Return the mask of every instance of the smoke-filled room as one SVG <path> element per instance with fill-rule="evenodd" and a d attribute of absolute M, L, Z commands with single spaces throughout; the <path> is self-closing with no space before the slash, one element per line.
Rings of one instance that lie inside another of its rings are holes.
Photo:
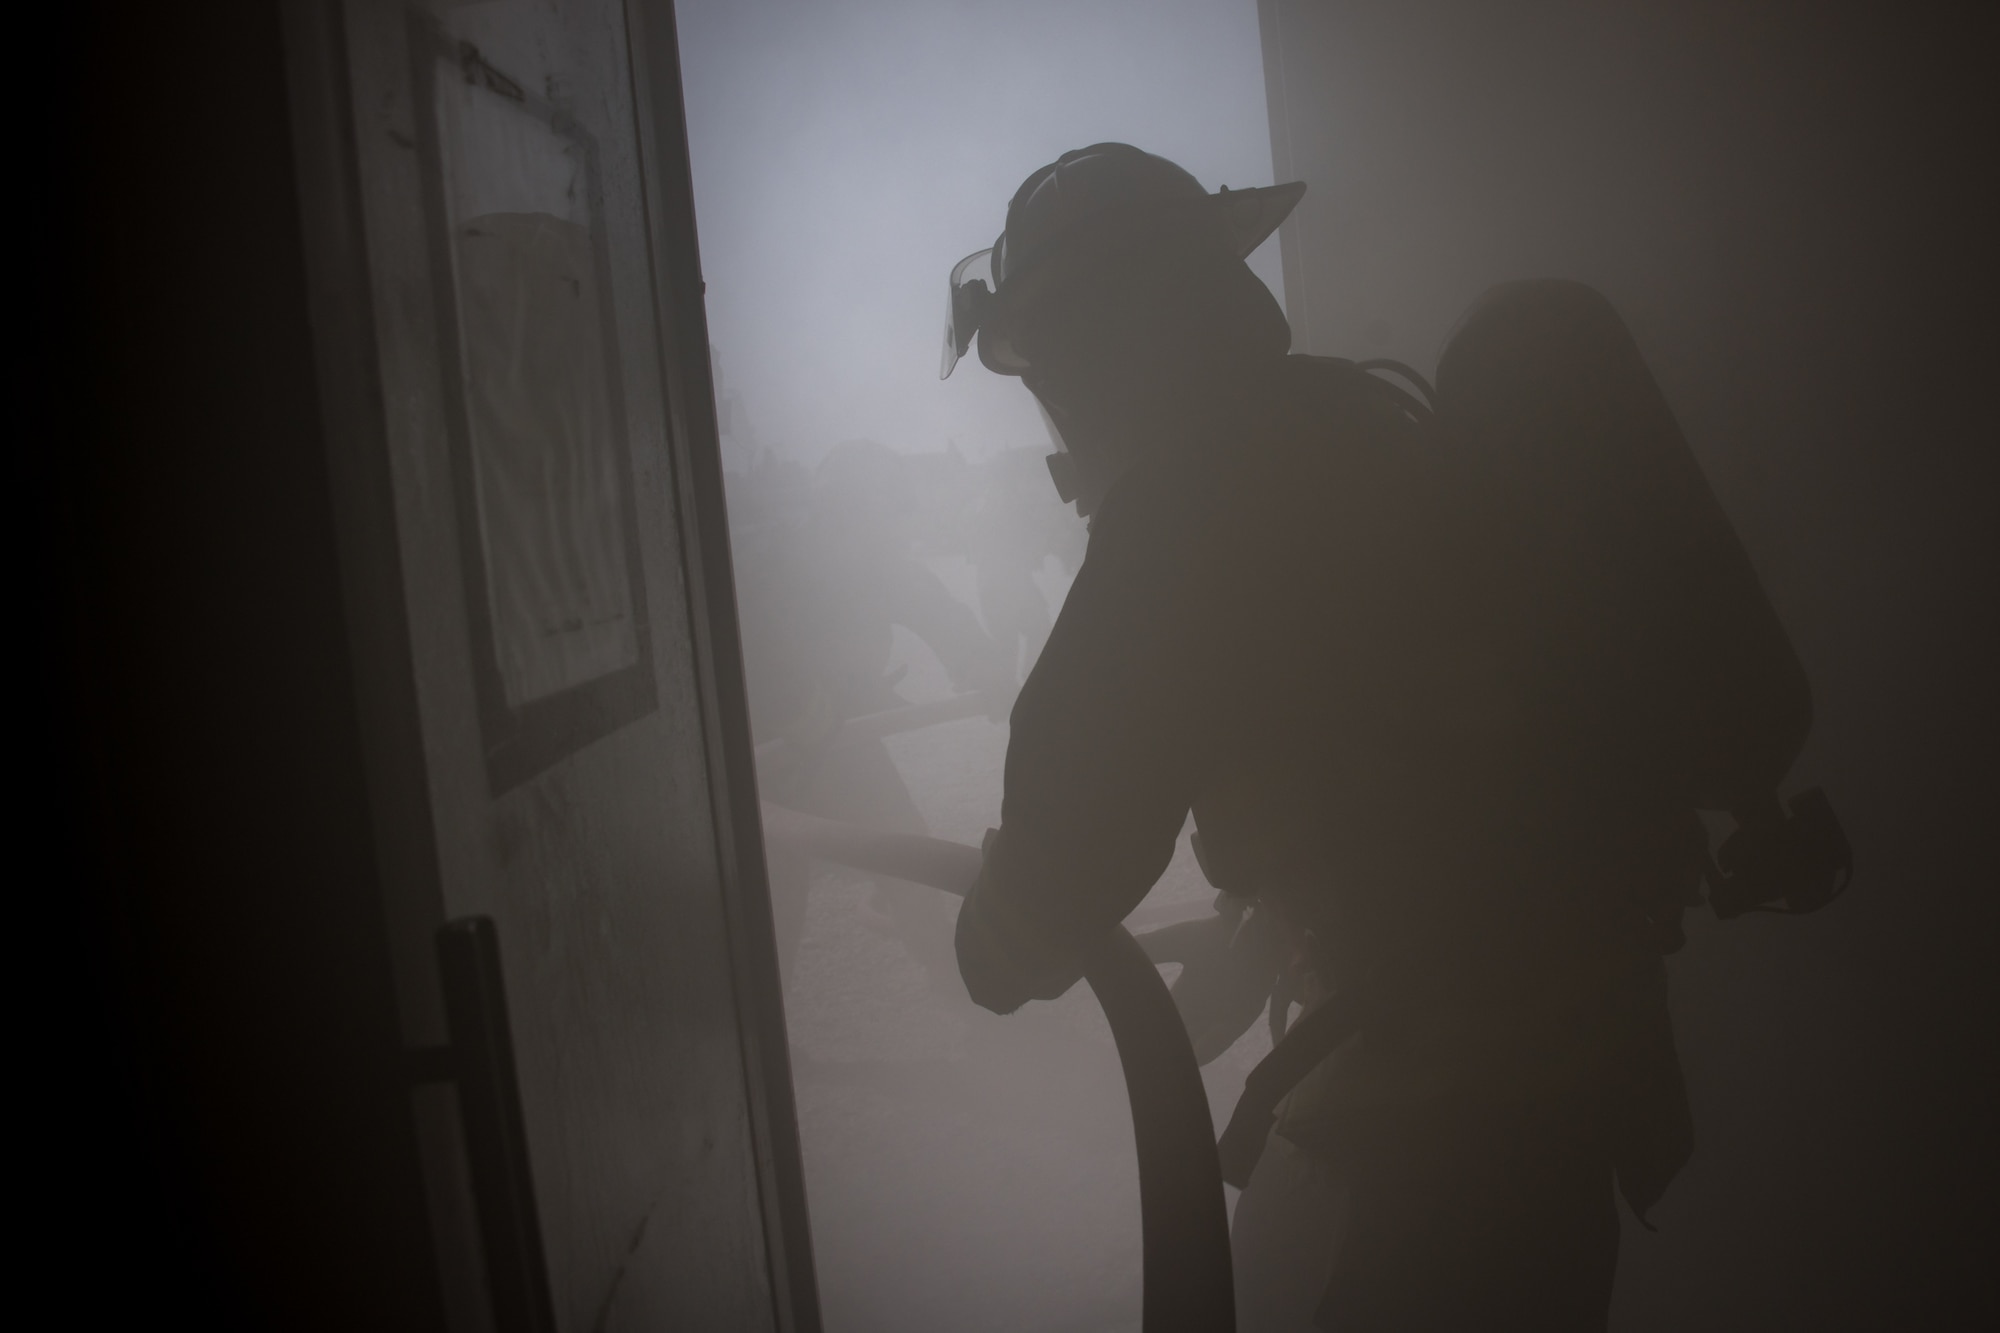
<path fill-rule="evenodd" d="M 27 390 L 44 411 L 21 435 L 29 683 L 25 831 L 49 840 L 21 882 L 30 1258 L 65 1323 L 428 1333 L 1833 1333 L 1995 1327 L 1993 944 L 2000 562 L 1992 367 L 2000 363 L 1993 13 L 1964 6 L 1690 0 L 233 0 L 50 12 L 24 46 L 60 114 L 23 135 L 45 163 L 26 234 Z"/>

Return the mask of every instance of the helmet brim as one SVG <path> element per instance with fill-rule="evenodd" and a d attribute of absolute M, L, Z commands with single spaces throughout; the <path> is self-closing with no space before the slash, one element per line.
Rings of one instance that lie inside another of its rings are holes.
<path fill-rule="evenodd" d="M 1225 214 L 1225 228 L 1237 257 L 1246 259 L 1274 233 L 1296 207 L 1306 191 L 1305 183 L 1300 181 L 1277 185 L 1239 190 L 1224 189 L 1211 197 L 1220 201 Z"/>

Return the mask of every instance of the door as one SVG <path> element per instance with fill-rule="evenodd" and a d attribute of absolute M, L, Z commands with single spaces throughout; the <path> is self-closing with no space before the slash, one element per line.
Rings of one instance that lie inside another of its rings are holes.
<path fill-rule="evenodd" d="M 469 4 L 356 0 L 291 7 L 288 34 L 313 313 L 351 639 L 404 1039 L 413 1051 L 447 1041 L 434 940 L 444 922 L 486 916 L 497 936 L 534 1200 L 558 1328 L 816 1328 L 782 1024 L 752 804 L 729 790 L 748 759 L 734 644 L 670 7 L 589 0 Z M 458 1095 L 448 1083 L 412 1086 L 445 1301 L 455 1328 L 489 1327 L 492 1254 L 482 1254 Z"/>

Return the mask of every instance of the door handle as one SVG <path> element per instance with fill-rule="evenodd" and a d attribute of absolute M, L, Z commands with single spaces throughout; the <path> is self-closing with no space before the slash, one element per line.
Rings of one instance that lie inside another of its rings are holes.
<path fill-rule="evenodd" d="M 477 916 L 448 921 L 434 936 L 450 1038 L 446 1046 L 421 1048 L 408 1052 L 409 1072 L 414 1082 L 455 1082 L 496 1333 L 556 1333 L 553 1300 L 535 1196 L 495 925 L 491 917 Z"/>

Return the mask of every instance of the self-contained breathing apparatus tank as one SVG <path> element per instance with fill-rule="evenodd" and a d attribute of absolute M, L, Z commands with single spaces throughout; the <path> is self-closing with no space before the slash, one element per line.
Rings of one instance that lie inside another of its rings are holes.
<path fill-rule="evenodd" d="M 1738 826 L 1712 854 L 1700 847 L 1708 904 L 1720 920 L 1757 910 L 1799 915 L 1823 907 L 1844 891 L 1852 876 L 1852 849 L 1823 791 L 1814 788 L 1785 801 L 1777 792 L 1811 728 L 1812 702 L 1804 670 L 1733 527 L 1723 512 L 1626 326 L 1603 295 L 1580 283 L 1542 280 L 1507 283 L 1488 291 L 1463 317 L 1440 358 L 1435 391 L 1410 367 L 1387 361 L 1343 363 L 1416 422 L 1421 446 L 1441 450 L 1481 530 L 1473 540 L 1484 626 L 1526 697 L 1536 723 L 1589 782 L 1638 785 L 1657 806 L 1730 813 Z M 1359 1028 L 1364 1012 L 1354 998 L 1329 1000 L 1287 1031 L 1276 1005 L 1290 1006 L 1281 982 L 1273 1001 L 1273 1050 L 1253 1071 L 1217 1147 L 1224 1181 L 1245 1187 L 1285 1095 Z M 1677 907 L 1658 947 L 1670 954 L 1682 944 Z M 1421 399 L 1371 372 L 1388 371 L 1418 388 Z"/>
<path fill-rule="evenodd" d="M 1786 802 L 1776 794 L 1811 729 L 1813 703 L 1805 672 L 1731 523 L 1723 512 L 1624 322 L 1603 295 L 1580 283 L 1539 279 L 1497 285 L 1471 307 L 1447 342 L 1438 364 L 1435 426 L 1442 441 L 1491 490 L 1496 539 L 1511 548 L 1492 562 L 1498 605 L 1517 622 L 1546 723 L 1560 731 L 1587 772 L 1649 775 L 1650 795 L 1673 806 L 1731 813 L 1739 826 L 1706 864 L 1709 904 L 1724 919 L 1752 910 L 1813 911 L 1838 896 L 1851 876 L 1851 851 L 1823 791 L 1810 790 Z"/>

